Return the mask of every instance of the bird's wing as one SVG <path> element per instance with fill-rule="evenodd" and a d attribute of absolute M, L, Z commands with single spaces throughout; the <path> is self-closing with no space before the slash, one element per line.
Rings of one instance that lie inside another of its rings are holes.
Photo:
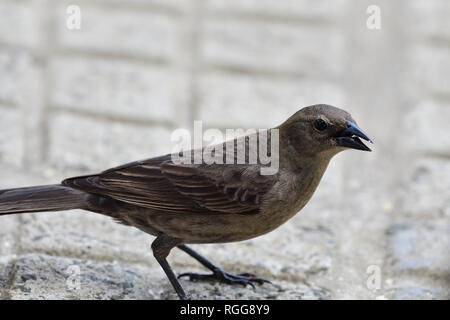
<path fill-rule="evenodd" d="M 257 165 L 188 165 L 174 164 L 170 159 L 170 155 L 141 161 L 108 170 L 98 175 L 67 179 L 63 184 L 89 192 L 106 196 L 127 203 L 161 212 L 196 213 L 209 213 L 214 212 L 244 214 L 253 214 L 258 213 L 263 197 L 277 181 L 276 175 L 270 176 L 261 176 Z"/>

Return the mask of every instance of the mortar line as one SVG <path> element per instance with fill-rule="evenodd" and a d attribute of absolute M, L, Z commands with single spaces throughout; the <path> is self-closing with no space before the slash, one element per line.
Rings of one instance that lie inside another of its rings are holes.
<path fill-rule="evenodd" d="M 190 124 L 193 124 L 199 115 L 199 84 L 198 73 L 200 70 L 199 52 L 201 39 L 201 25 L 203 17 L 204 3 L 205 2 L 202 0 L 192 2 L 192 6 L 189 15 L 189 39 L 188 43 L 189 47 L 189 59 L 188 63 L 189 81 L 189 90 L 190 94 L 189 96 L 188 107 L 190 115 Z"/>
<path fill-rule="evenodd" d="M 170 16 L 178 16 L 183 13 L 183 8 L 180 8 L 175 5 L 171 5 L 166 3 L 162 4 L 163 3 L 139 2 L 110 0 L 93 2 L 92 0 L 78 0 L 76 4 L 81 7 L 85 5 L 104 11 L 108 10 L 111 11 L 128 11 L 137 13 L 141 13 L 145 11 L 150 13 L 163 14 Z M 56 3 L 61 2 L 58 0 L 51 0 Z"/>
<path fill-rule="evenodd" d="M 45 47 L 44 51 L 45 61 L 41 76 L 45 79 L 42 79 L 44 84 L 43 88 L 42 115 L 43 113 L 41 132 L 41 162 L 44 163 L 48 160 L 49 144 L 50 140 L 49 136 L 50 128 L 50 107 L 49 105 L 51 98 L 53 82 L 50 65 L 52 53 L 55 51 L 57 21 L 56 12 L 53 8 L 57 8 L 52 5 L 52 9 L 44 11 L 46 16 L 44 20 L 43 31 L 46 35 L 45 40 Z"/>
<path fill-rule="evenodd" d="M 98 60 L 116 60 L 120 62 L 125 62 L 130 63 L 144 67 L 153 66 L 153 65 L 158 67 L 163 66 L 167 66 L 171 63 L 170 59 L 164 57 L 156 56 L 150 56 L 146 54 L 119 52 L 112 52 L 108 49 L 100 50 L 102 49 L 86 48 L 64 47 L 57 47 L 52 53 L 54 58 L 74 59 L 79 58 L 86 58 Z"/>
<path fill-rule="evenodd" d="M 208 10 L 207 15 L 214 19 L 227 19 L 239 22 L 246 22 L 276 23 L 282 25 L 317 27 L 323 28 L 326 27 L 332 27 L 336 25 L 335 19 L 324 16 L 316 15 L 293 14 L 287 13 L 287 14 L 249 12 L 226 10 L 222 11 Z"/>
<path fill-rule="evenodd" d="M 76 107 L 72 106 L 62 106 L 54 104 L 49 104 L 49 110 L 52 114 L 59 113 L 69 113 L 75 115 L 92 119 L 96 119 L 105 121 L 118 122 L 125 124 L 132 124 L 142 126 L 156 126 L 170 128 L 170 129 L 175 128 L 175 124 L 170 120 L 165 120 L 163 119 L 157 120 L 149 118 L 142 118 L 128 117 L 123 115 L 117 114 L 110 114 L 99 112 L 92 111 L 85 109 L 80 109 Z"/>

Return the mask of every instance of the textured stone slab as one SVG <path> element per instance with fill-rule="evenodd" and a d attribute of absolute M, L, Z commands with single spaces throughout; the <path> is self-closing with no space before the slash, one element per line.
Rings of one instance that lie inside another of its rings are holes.
<path fill-rule="evenodd" d="M 339 63 L 343 53 L 344 39 L 341 33 L 335 32 L 333 28 L 326 28 L 314 26 L 302 26 L 289 25 L 273 22 L 269 24 L 265 21 L 245 21 L 228 19 L 209 19 L 204 23 L 203 40 L 200 50 L 200 55 L 205 63 L 213 65 L 227 66 L 239 70 L 259 70 L 269 72 L 283 72 L 306 75 L 312 77 L 323 75 L 328 78 L 342 71 L 342 64 Z"/>
<path fill-rule="evenodd" d="M 50 161 L 58 169 L 70 168 L 82 171 L 102 171 L 110 167 L 171 152 L 171 131 L 163 127 L 147 126 L 137 126 L 115 122 L 110 122 L 99 119 L 93 119 L 66 113 L 59 113 L 52 117 L 50 132 Z"/>
<path fill-rule="evenodd" d="M 443 217 L 448 219 L 450 215 L 450 195 L 448 191 L 450 188 L 450 163 L 444 158 L 424 158 L 414 161 L 411 165 L 408 174 L 405 178 L 406 187 L 399 192 L 402 202 L 403 209 L 406 215 L 429 219 Z"/>
<path fill-rule="evenodd" d="M 25 100 L 24 94 L 31 94 L 27 88 L 32 80 L 32 68 L 34 68 L 32 57 L 30 54 L 25 51 L 18 49 L 12 49 L 0 48 L 0 83 L 2 84 L 0 87 L 0 101 L 4 101 L 10 103 L 19 104 Z"/>
<path fill-rule="evenodd" d="M 13 299 L 149 299 L 172 299 L 176 298 L 168 281 L 157 268 L 139 265 L 120 264 L 51 256 L 39 254 L 28 254 L 18 258 L 16 262 L 16 272 L 9 295 Z M 245 297 L 249 299 L 316 299 L 321 298 L 319 289 L 313 289 L 303 284 L 294 285 L 288 282 L 283 282 L 275 286 L 266 284 L 255 288 L 248 287 L 223 285 L 211 283 L 200 283 L 181 280 L 183 285 L 193 299 L 239 299 Z"/>
<path fill-rule="evenodd" d="M 57 58 L 52 61 L 51 68 L 54 84 L 51 96 L 51 103 L 59 107 L 73 109 L 80 111 L 99 113 L 109 116 L 146 120 L 176 121 L 178 113 L 187 107 L 188 92 L 187 75 L 174 71 L 170 68 L 130 63 L 125 61 L 101 59 L 69 58 Z"/>
<path fill-rule="evenodd" d="M 450 6 L 449 2 L 445 0 L 429 1 L 424 1 L 416 0 L 410 2 L 411 11 L 410 21 L 412 22 L 409 26 L 411 27 L 410 32 L 414 32 L 415 35 L 420 35 L 424 37 L 434 38 L 436 40 L 450 39 L 450 22 L 448 18 L 448 12 L 450 12 Z"/>
<path fill-rule="evenodd" d="M 449 292 L 445 290 L 426 286 L 410 286 L 412 287 L 397 288 L 393 299 L 398 300 L 428 300 L 439 299 L 444 300 L 449 298 Z"/>
<path fill-rule="evenodd" d="M 150 269 L 139 266 L 128 266 L 73 258 L 55 257 L 39 254 L 30 254 L 19 257 L 16 262 L 16 272 L 14 281 L 10 291 L 10 299 L 137 299 L 149 299 L 153 296 L 148 292 L 148 282 Z"/>
<path fill-rule="evenodd" d="M 21 124 L 22 117 L 21 110 L 5 107 L 0 104 L 0 162 L 12 164 L 19 167 L 22 163 L 24 156 L 25 148 L 23 136 L 24 136 Z"/>
<path fill-rule="evenodd" d="M 80 210 L 66 212 L 26 214 L 22 216 L 22 231 L 21 246 L 22 252 L 28 253 L 39 252 L 52 255 L 81 257 L 86 259 L 112 261 L 118 260 L 123 261 L 147 263 L 153 259 L 150 246 L 154 238 L 134 228 L 118 224 L 108 217 Z"/>
<path fill-rule="evenodd" d="M 407 222 L 392 225 L 387 231 L 388 237 L 388 256 L 393 271 L 408 273 L 417 273 L 426 276 L 448 277 L 450 270 L 449 248 L 450 242 L 450 225 L 447 219 L 436 220 L 436 219 L 432 221 L 423 223 L 415 222 Z"/>
<path fill-rule="evenodd" d="M 336 105 L 342 105 L 344 101 L 344 94 L 338 86 L 324 82 L 318 82 L 310 80 L 298 80 L 276 79 L 268 77 L 260 77 L 248 75 L 238 75 L 222 73 L 207 73 L 200 78 L 199 91 L 200 100 L 198 106 L 200 110 L 199 117 L 209 125 L 231 128 L 266 128 L 279 125 L 288 117 L 304 106 L 320 103 L 328 103 Z"/>
<path fill-rule="evenodd" d="M 33 46 L 37 45 L 40 37 L 39 22 L 39 15 L 36 15 L 36 11 L 32 1 L 20 1 L 10 0 L 0 2 L 0 15 L 3 19 L 0 19 L 0 42 L 14 45 L 25 46 Z"/>
<path fill-rule="evenodd" d="M 406 83 L 407 90 L 412 90 L 412 94 L 417 100 L 425 92 L 431 93 L 438 96 L 448 96 L 448 80 L 450 76 L 450 67 L 447 62 L 450 54 L 450 48 L 446 46 L 439 46 L 427 45 L 423 43 L 417 43 L 416 45 L 412 46 L 407 55 L 408 69 L 406 72 L 406 77 L 411 80 Z"/>
<path fill-rule="evenodd" d="M 429 101 L 422 101 L 410 107 L 404 119 L 405 130 L 402 131 L 403 140 L 402 145 L 410 151 L 424 155 L 431 153 L 438 156 L 450 156 L 450 136 L 448 133 L 448 119 L 450 119 L 450 108 L 446 103 Z"/>
<path fill-rule="evenodd" d="M 177 31 L 177 20 L 173 17 L 163 14 L 149 11 L 129 10 L 122 8 L 109 7 L 106 11 L 104 7 L 92 5 L 89 1 L 79 5 L 82 17 L 80 29 L 71 30 L 66 27 L 67 16 L 66 11 L 67 6 L 59 6 L 56 13 L 58 18 L 58 28 L 55 30 L 58 44 L 63 47 L 69 49 L 103 52 L 110 54 L 125 54 L 131 56 L 146 57 L 167 60 L 177 55 L 179 41 Z"/>

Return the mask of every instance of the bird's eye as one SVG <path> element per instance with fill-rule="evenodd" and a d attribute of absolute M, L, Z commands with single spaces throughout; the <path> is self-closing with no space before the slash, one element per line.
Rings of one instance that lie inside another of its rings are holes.
<path fill-rule="evenodd" d="M 319 118 L 320 119 L 315 120 L 314 125 L 314 126 L 317 130 L 322 131 L 326 129 L 327 128 L 327 124 L 324 120 Z"/>

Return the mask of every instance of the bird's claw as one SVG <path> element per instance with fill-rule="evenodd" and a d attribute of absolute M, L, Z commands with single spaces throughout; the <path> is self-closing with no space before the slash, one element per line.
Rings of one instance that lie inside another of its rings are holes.
<path fill-rule="evenodd" d="M 258 277 L 253 274 L 247 273 L 235 274 L 229 274 L 222 270 L 213 272 L 212 274 L 182 273 L 177 278 L 188 277 L 190 281 L 218 281 L 223 282 L 229 284 L 240 284 L 244 286 L 249 285 L 254 288 L 254 283 L 262 284 L 267 283 L 273 284 L 269 280 L 263 279 Z"/>

